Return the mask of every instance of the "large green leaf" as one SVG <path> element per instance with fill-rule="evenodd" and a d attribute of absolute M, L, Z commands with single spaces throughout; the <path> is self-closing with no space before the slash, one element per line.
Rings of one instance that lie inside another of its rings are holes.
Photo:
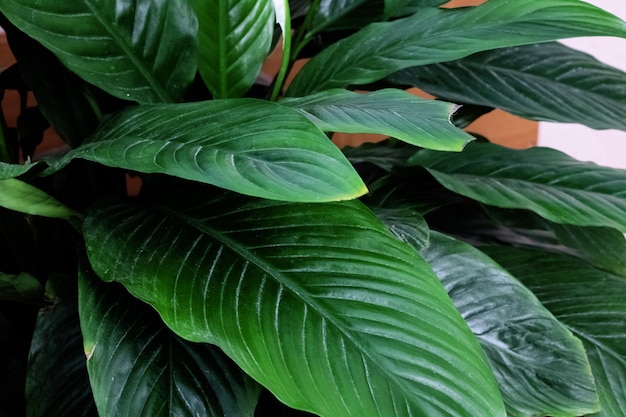
<path fill-rule="evenodd" d="M 182 339 L 171 332 L 152 309 L 131 296 L 121 286 L 114 284 L 105 284 L 95 276 L 87 265 L 82 265 L 79 281 L 79 297 L 80 321 L 83 334 L 87 366 L 96 404 L 101 417 L 125 416 L 150 417 L 183 416 L 230 417 L 252 417 L 262 388 L 248 377 L 217 348 L 206 344 L 195 344 Z"/>
<path fill-rule="evenodd" d="M 445 102 L 423 99 L 400 90 L 386 89 L 366 94 L 361 94 L 339 89 L 335 89 L 300 98 L 287 98 L 281 101 L 282 104 L 300 111 L 324 131 L 351 133 L 374 133 L 387 135 L 417 146 L 437 150 L 460 151 L 466 144 L 474 139 L 471 135 L 456 127 L 449 121 L 457 106 Z"/>
<path fill-rule="evenodd" d="M 39 304 L 43 302 L 43 288 L 37 279 L 31 275 L 26 273 L 22 273 L 17 275 L 7 274 L 0 272 L 0 301 L 8 301 L 32 303 Z"/>
<path fill-rule="evenodd" d="M 9 179 L 0 180 L 0 207 L 2 207 L 29 214 L 55 218 L 62 218 L 67 219 L 73 217 L 79 217 L 79 214 L 43 191 L 29 184 L 14 178 Z"/>
<path fill-rule="evenodd" d="M 478 338 L 489 359 L 501 389 L 508 413 L 517 416 L 578 416 L 599 411 L 598 395 L 582 343 L 547 310 L 531 292 L 486 255 L 470 245 L 432 231 L 430 247 L 421 250 L 421 254 L 429 262 L 444 285 L 455 305 Z"/>
<path fill-rule="evenodd" d="M 461 154 L 448 153 L 425 150 L 418 153 L 408 162 L 425 167 L 445 187 L 457 193 L 490 205 L 505 208 L 520 208 L 530 210 L 553 222 L 586 226 L 606 226 L 626 232 L 626 171 L 599 166 L 593 163 L 577 161 L 558 151 L 547 148 L 533 148 L 526 150 L 515 150 L 487 143 L 473 143 Z"/>
<path fill-rule="evenodd" d="M 69 153 L 55 165 L 54 170 L 74 158 L 83 158 L 110 166 L 124 168 L 146 173 L 163 173 L 191 180 L 212 184 L 246 194 L 274 199 L 298 201 L 321 201 L 350 199 L 361 195 L 367 191 L 359 176 L 342 154 L 315 125 L 299 112 L 271 102 L 251 99 L 227 99 L 185 104 L 138 106 L 108 119 L 87 143 Z"/>
<path fill-rule="evenodd" d="M 49 279 L 46 289 L 46 295 L 55 302 L 51 307 L 44 309 L 38 316 L 29 354 L 26 387 L 27 417 L 62 417 L 66 416 L 89 417 L 98 417 L 89 381 L 82 345 L 82 338 L 78 314 L 76 277 L 53 276 Z"/>
<path fill-rule="evenodd" d="M 39 162 L 22 164 L 13 164 L 2 162 L 0 162 L 0 180 L 4 180 L 18 177 L 25 174 L 40 164 Z"/>
<path fill-rule="evenodd" d="M 430 230 L 426 221 L 418 212 L 410 208 L 397 207 L 393 208 L 387 207 L 375 206 L 371 208 L 376 215 L 389 229 L 398 239 L 409 244 L 418 251 L 429 246 Z"/>
<path fill-rule="evenodd" d="M 217 344 L 242 368 L 290 407 L 311 411 L 323 417 L 357 416 L 376 417 L 505 415 L 499 392 L 482 351 L 430 268 L 411 247 L 395 239 L 380 221 L 358 201 L 322 204 L 299 204 L 253 199 L 228 193 L 211 197 L 210 189 L 169 194 L 145 207 L 122 204 L 95 208 L 83 225 L 90 262 L 102 279 L 122 282 L 132 294 L 154 306 L 168 326 L 187 340 Z"/>
<path fill-rule="evenodd" d="M 626 73 L 602 63 L 591 56 L 557 43 L 548 43 L 500 49 L 479 53 L 457 61 L 410 68 L 391 75 L 388 80 L 395 83 L 418 86 L 432 94 L 450 101 L 476 104 L 500 108 L 524 118 L 583 124 L 596 129 L 626 129 Z"/>
<path fill-rule="evenodd" d="M 194 77 L 196 70 L 196 39 L 197 23 L 195 15 L 186 0 L 76 0 L 68 1 L 46 0 L 0 0 L 0 9 L 17 27 L 46 46 L 70 69 L 89 82 L 120 98 L 142 102 L 170 102 L 178 100 Z"/>
<path fill-rule="evenodd" d="M 197 15 L 199 24 L 199 71 L 212 94 L 217 98 L 239 97 L 245 94 L 257 77 L 265 59 L 270 51 L 272 41 L 274 22 L 272 0 L 190 0 Z"/>
<path fill-rule="evenodd" d="M 477 7 L 457 9 L 423 8 L 412 16 L 391 22 L 371 24 L 355 34 L 336 43 L 312 59 L 295 78 L 288 91 L 288 95 L 301 96 L 326 89 L 373 82 L 404 68 L 458 59 L 476 52 L 504 47 L 549 41 L 561 38 L 584 36 L 626 36 L 626 24 L 618 18 L 598 8 L 578 0 L 501 0 L 487 2 Z"/>
<path fill-rule="evenodd" d="M 621 417 L 626 415 L 626 304 L 626 280 L 598 270 L 579 260 L 565 255 L 543 253 L 538 251 L 507 248 L 491 248 L 486 252 L 530 288 L 550 311 L 576 335 L 581 339 L 586 349 L 598 389 L 602 410 L 592 416 L 601 417 Z"/>

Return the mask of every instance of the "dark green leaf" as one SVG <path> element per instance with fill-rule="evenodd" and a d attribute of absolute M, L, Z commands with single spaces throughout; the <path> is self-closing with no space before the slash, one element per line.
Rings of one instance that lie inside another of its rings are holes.
<path fill-rule="evenodd" d="M 598 397 L 582 343 L 547 310 L 531 292 L 486 255 L 471 246 L 441 234 L 432 232 L 430 246 L 420 252 L 434 269 L 458 309 L 478 338 L 489 359 L 501 389 L 508 413 L 515 416 L 578 416 L 599 411 Z"/>
<path fill-rule="evenodd" d="M 408 208 L 391 208 L 376 206 L 371 208 L 377 216 L 389 229 L 398 239 L 409 244 L 418 251 L 429 246 L 429 240 L 430 230 L 424 218 L 415 210 Z"/>
<path fill-rule="evenodd" d="M 135 107 L 108 119 L 87 143 L 69 153 L 55 165 L 54 170 L 76 158 L 83 158 L 109 166 L 119 167 L 146 173 L 162 173 L 186 179 L 212 184 L 245 194 L 274 199 L 298 201 L 321 201 L 351 199 L 359 196 L 367 191 L 360 178 L 343 155 L 313 123 L 297 111 L 270 102 L 251 99 L 226 99 L 184 104 L 144 106 Z"/>
<path fill-rule="evenodd" d="M 385 12 L 384 14 L 385 18 L 401 16 L 404 16 L 418 12 L 422 7 L 436 7 L 447 3 L 451 0 L 385 0 Z"/>
<path fill-rule="evenodd" d="M 3 162 L 0 162 L 0 180 L 4 180 L 18 177 L 28 172 L 35 167 L 40 164 L 39 162 L 22 164 L 11 164 Z"/>
<path fill-rule="evenodd" d="M 324 30 L 347 29 L 357 29 L 382 18 L 384 7 L 383 0 L 320 0 L 318 9 L 312 20 L 309 30 L 309 35 L 317 33 Z"/>
<path fill-rule="evenodd" d="M 39 304 L 43 301 L 43 288 L 37 279 L 31 275 L 24 273 L 17 275 L 5 274 L 0 272 L 0 300 L 5 301 L 25 302 Z"/>
<path fill-rule="evenodd" d="M 388 142 L 380 142 L 376 143 L 364 143 L 355 147 L 346 147 L 342 148 L 343 153 L 353 164 L 366 163 L 374 164 L 386 171 L 390 172 L 396 167 L 403 166 L 410 157 L 415 154 L 416 150 L 414 147 L 402 146 L 393 146 Z"/>
<path fill-rule="evenodd" d="M 199 72 L 215 98 L 227 98 L 243 96 L 253 84 L 260 71 L 264 61 L 270 51 L 275 20 L 271 0 L 190 0 L 196 12 L 199 24 Z"/>
<path fill-rule="evenodd" d="M 491 248 L 486 252 L 519 279 L 534 292 L 542 303 L 584 343 L 596 383 L 602 408 L 594 417 L 621 417 L 626 415 L 626 321 L 626 280 L 598 270 L 579 260 L 565 255 L 550 254 L 537 251 L 508 248 Z"/>
<path fill-rule="evenodd" d="M 457 106 L 445 102 L 423 99 L 400 90 L 387 89 L 365 94 L 361 94 L 339 89 L 335 89 L 300 98 L 288 98 L 281 101 L 282 104 L 300 111 L 324 131 L 350 133 L 375 133 L 390 136 L 420 147 L 437 150 L 460 151 L 469 142 L 473 140 L 472 136 L 451 124 L 450 119 Z"/>
<path fill-rule="evenodd" d="M 487 2 L 477 7 L 457 9 L 424 8 L 412 16 L 386 23 L 371 24 L 355 34 L 332 45 L 310 61 L 295 78 L 288 91 L 290 96 L 300 96 L 335 87 L 344 87 L 351 84 L 365 84 L 379 80 L 392 73 L 410 67 L 458 59 L 480 51 L 505 47 L 549 41 L 562 38 L 584 36 L 617 36 L 626 37 L 626 24 L 618 18 L 596 7 L 577 0 L 500 0 Z"/>
<path fill-rule="evenodd" d="M 196 42 L 197 20 L 187 0 L 73 0 L 65 3 L 54 0 L 0 0 L 0 9 L 17 27 L 46 46 L 71 70 L 87 81 L 120 98 L 142 102 L 173 102 L 180 98 L 196 73 Z"/>
<path fill-rule="evenodd" d="M 505 413 L 494 379 L 481 349 L 429 267 L 412 248 L 396 239 L 365 206 L 356 201 L 324 204 L 296 204 L 254 199 L 228 194 L 211 198 L 201 190 L 166 195 L 146 208 L 121 205 L 96 208 L 84 223 L 88 254 L 95 271 L 106 280 L 121 281 L 132 294 L 155 307 L 169 327 L 188 340 L 217 344 L 255 379 L 270 389 L 281 401 L 294 408 L 310 411 L 324 417 L 357 416 L 469 416 L 485 415 L 503 417 Z"/>
<path fill-rule="evenodd" d="M 553 230 L 562 244 L 574 249 L 578 252 L 579 255 L 595 266 L 621 276 L 626 277 L 626 241 L 624 234 L 614 229 L 594 227 L 579 227 L 567 225 L 551 224 L 549 227 Z"/>
<path fill-rule="evenodd" d="M 591 56 L 557 43 L 547 43 L 494 50 L 473 55 L 458 61 L 411 68 L 403 70 L 388 77 L 389 81 L 400 84 L 418 86 L 432 94 L 450 101 L 475 104 L 500 108 L 524 118 L 583 124 L 596 129 L 626 129 L 626 73 L 602 63 Z"/>
<path fill-rule="evenodd" d="M 558 223 L 585 226 L 606 226 L 626 233 L 626 171 L 599 166 L 593 163 L 577 161 L 558 151 L 546 148 L 533 148 L 526 150 L 514 150 L 487 143 L 470 144 L 462 154 L 447 153 L 424 150 L 417 154 L 408 162 L 425 167 L 445 187 L 457 193 L 487 204 L 504 208 L 518 208 L 530 210 L 549 220 Z"/>
<path fill-rule="evenodd" d="M 26 385 L 27 417 L 63 417 L 67 416 L 88 417 L 98 417 L 93 399 L 82 347 L 82 337 L 79 324 L 76 288 L 76 277 L 66 277 L 56 276 L 49 279 L 46 291 L 47 295 L 55 301 L 53 306 L 43 310 L 38 317 L 29 355 Z"/>
<path fill-rule="evenodd" d="M 150 417 L 186 416 L 224 417 L 253 417 L 261 387 L 248 377 L 219 350 L 213 346 L 188 342 L 173 334 L 163 323 L 154 310 L 131 296 L 119 285 L 105 284 L 94 275 L 87 265 L 82 265 L 79 283 L 79 302 L 81 327 L 83 331 L 87 366 L 95 400 L 101 417 L 125 416 Z"/>
<path fill-rule="evenodd" d="M 37 215 L 47 217 L 68 219 L 72 217 L 81 217 L 78 213 L 68 207 L 41 190 L 29 184 L 14 178 L 0 180 L 0 207 L 6 208 L 28 214 Z"/>

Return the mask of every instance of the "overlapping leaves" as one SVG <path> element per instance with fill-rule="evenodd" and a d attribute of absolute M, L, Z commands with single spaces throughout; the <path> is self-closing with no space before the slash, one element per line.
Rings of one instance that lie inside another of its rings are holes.
<path fill-rule="evenodd" d="M 509 414 L 516 416 L 543 415 L 562 416 L 578 416 L 599 411 L 598 395 L 582 343 L 551 314 L 542 305 L 533 294 L 486 255 L 469 245 L 433 231 L 430 237 L 430 245 L 420 252 L 433 267 L 455 304 L 478 338 L 490 361 L 504 398 Z"/>
<path fill-rule="evenodd" d="M 87 266 L 83 264 L 79 281 L 79 296 L 80 318 L 88 370 L 95 401 L 101 417 L 126 416 L 164 417 L 169 416 L 252 417 L 254 413 L 261 387 L 248 377 L 219 350 L 213 346 L 188 342 L 173 334 L 151 308 L 129 295 L 121 286 L 104 284 Z"/>
<path fill-rule="evenodd" d="M 197 23 L 194 13 L 186 0 L 103 0 L 76 0 L 65 2 L 54 0 L 0 0 L 0 9 L 15 25 L 48 48 L 70 69 L 89 82 L 120 98 L 150 103 L 178 101 L 196 73 L 196 57 L 195 42 Z"/>
<path fill-rule="evenodd" d="M 583 124 L 596 129 L 626 129 L 626 73 L 602 63 L 591 56 L 557 43 L 548 43 L 507 48 L 484 52 L 456 61 L 409 68 L 392 75 L 387 79 L 395 83 L 418 86 L 436 96 L 452 101 L 500 108 L 524 118 Z"/>
<path fill-rule="evenodd" d="M 518 208 L 530 210 L 553 222 L 583 226 L 606 226 L 626 232 L 626 171 L 599 166 L 593 163 L 577 161 L 558 151 L 546 148 L 532 148 L 524 151 L 510 149 L 486 143 L 473 143 L 461 154 L 438 152 L 426 150 L 418 152 L 408 163 L 425 167 L 443 186 L 455 192 L 487 204 L 504 208 Z"/>
<path fill-rule="evenodd" d="M 624 278 L 600 271 L 577 259 L 564 255 L 544 253 L 533 250 L 493 247 L 486 252 L 519 279 L 534 292 L 543 304 L 583 342 L 587 352 L 600 397 L 601 411 L 592 415 L 598 417 L 620 417 L 626 414 L 626 326 L 624 320 L 626 313 L 626 282 Z"/>
<path fill-rule="evenodd" d="M 86 218 L 84 230 L 90 262 L 101 278 L 122 282 L 132 294 L 154 306 L 171 329 L 189 340 L 217 344 L 251 376 L 273 391 L 285 404 L 329 417 L 349 415 L 370 416 L 473 416 L 477 415 L 504 416 L 504 410 L 493 377 L 480 348 L 427 264 L 408 246 L 400 242 L 359 202 L 323 204 L 293 204 L 251 199 L 227 194 L 210 197 L 211 190 L 186 191 L 165 196 L 163 201 L 140 207 L 130 205 L 100 206 Z"/>
<path fill-rule="evenodd" d="M 487 2 L 478 7 L 459 9 L 422 8 L 412 16 L 391 22 L 370 24 L 355 34 L 334 44 L 313 58 L 295 78 L 288 91 L 289 95 L 300 96 L 335 87 L 364 84 L 376 81 L 392 73 L 409 67 L 453 60 L 484 50 L 549 41 L 561 38 L 581 36 L 617 36 L 626 37 L 626 24 L 618 18 L 596 7 L 577 0 L 548 0 L 539 2 L 532 0 L 501 0 Z"/>

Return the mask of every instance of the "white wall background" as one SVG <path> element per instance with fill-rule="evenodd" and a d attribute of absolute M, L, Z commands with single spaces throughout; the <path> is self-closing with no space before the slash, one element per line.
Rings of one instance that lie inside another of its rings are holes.
<path fill-rule="evenodd" d="M 541 122 L 539 126 L 539 145 L 559 149 L 580 160 L 591 161 L 603 165 L 621 168 L 626 168 L 626 132 L 614 130 L 599 131 L 590 129 L 580 125 Z M 561 41 L 566 45 L 581 50 L 594 56 L 603 62 L 626 71 L 626 39 L 622 39 L 598 37 L 599 38 L 580 38 Z M 584 0 L 589 3 L 594 4 L 626 20 L 626 0 Z"/>

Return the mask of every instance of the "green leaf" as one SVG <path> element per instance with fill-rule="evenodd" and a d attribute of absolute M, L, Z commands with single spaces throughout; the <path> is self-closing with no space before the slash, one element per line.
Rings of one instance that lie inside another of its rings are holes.
<path fill-rule="evenodd" d="M 185 104 L 138 106 L 108 119 L 87 143 L 69 153 L 54 165 L 53 170 L 75 158 L 82 158 L 106 165 L 148 173 L 161 173 L 215 185 L 242 193 L 266 198 L 297 201 L 321 201 L 351 199 L 359 196 L 367 191 L 359 176 L 342 154 L 315 125 L 299 112 L 274 103 L 252 99 L 227 99 Z"/>
<path fill-rule="evenodd" d="M 342 148 L 342 152 L 353 164 L 366 163 L 372 164 L 390 173 L 395 168 L 405 165 L 407 160 L 415 154 L 415 148 L 407 146 L 393 146 L 387 141 L 383 142 L 371 143 L 364 143 L 354 147 L 347 146 Z"/>
<path fill-rule="evenodd" d="M 385 12 L 384 14 L 385 18 L 401 16 L 404 16 L 418 12 L 422 7 L 437 7 L 449 2 L 451 0 L 385 0 Z"/>
<path fill-rule="evenodd" d="M 29 163 L 23 164 L 13 164 L 2 162 L 0 162 L 0 180 L 4 180 L 18 177 L 27 173 L 32 169 L 40 164 L 40 162 Z"/>
<path fill-rule="evenodd" d="M 281 101 L 282 104 L 300 111 L 324 131 L 350 133 L 374 133 L 387 135 L 417 146 L 437 150 L 460 151 L 466 144 L 474 139 L 471 135 L 455 127 L 450 121 L 452 113 L 456 110 L 457 106 L 445 102 L 423 99 L 400 90 L 386 89 L 366 94 L 361 94 L 339 89 L 335 89 L 300 98 L 287 98 Z"/>
<path fill-rule="evenodd" d="M 206 344 L 195 344 L 182 339 L 171 332 L 152 309 L 131 296 L 120 286 L 103 284 L 87 265 L 82 265 L 79 281 L 79 302 L 81 327 L 83 331 L 87 366 L 95 400 L 101 417 L 128 416 L 163 417 L 169 416 L 252 417 L 262 388 L 248 377 L 217 348 Z"/>
<path fill-rule="evenodd" d="M 53 306 L 43 310 L 38 316 L 29 354 L 27 378 L 26 383 L 27 417 L 62 417 L 66 416 L 91 417 L 98 417 L 90 386 L 82 346 L 82 338 L 79 321 L 76 288 L 76 277 L 53 276 L 49 279 L 46 290 L 47 295 L 55 301 Z"/>
<path fill-rule="evenodd" d="M 382 0 L 321 0 L 312 21 L 309 36 L 324 30 L 329 30 L 349 28 L 359 28 L 371 22 L 382 18 L 384 4 Z"/>
<path fill-rule="evenodd" d="M 23 302 L 39 304 L 43 301 L 43 288 L 37 279 L 31 275 L 26 273 L 22 273 L 17 275 L 5 274 L 0 272 L 0 301 L 6 301 Z"/>
<path fill-rule="evenodd" d="M 214 97 L 220 98 L 242 97 L 255 81 L 271 48 L 274 24 L 272 0 L 190 0 L 197 15 L 199 24 L 199 70 L 201 75 Z"/>
<path fill-rule="evenodd" d="M 626 73 L 602 63 L 591 56 L 557 43 L 548 43 L 501 49 L 479 53 L 457 61 L 405 69 L 386 78 L 393 83 L 417 86 L 434 95 L 450 101 L 496 107 L 525 118 L 531 119 L 583 124 L 596 129 L 626 129 Z"/>
<path fill-rule="evenodd" d="M 578 416 L 599 411 L 598 395 L 582 343 L 545 308 L 531 292 L 486 255 L 470 245 L 432 231 L 430 247 L 421 250 L 421 255 L 429 262 L 444 285 L 455 305 L 478 338 L 490 361 L 509 413 L 516 416 Z"/>
<path fill-rule="evenodd" d="M 377 216 L 399 240 L 407 243 L 419 251 L 424 248 L 428 247 L 429 243 L 430 230 L 424 218 L 416 211 L 410 208 L 402 207 L 393 208 L 377 206 L 370 207 Z"/>
<path fill-rule="evenodd" d="M 254 199 L 227 193 L 213 197 L 205 190 L 167 194 L 145 207 L 121 205 L 95 208 L 84 224 L 87 251 L 93 268 L 105 281 L 120 281 L 135 296 L 153 306 L 172 330 L 189 340 L 216 344 L 253 378 L 265 386 L 290 407 L 310 411 L 323 417 L 440 416 L 506 415 L 492 373 L 476 341 L 431 270 L 412 248 L 394 238 L 370 211 L 358 201 L 322 204 L 296 204 Z"/>
<path fill-rule="evenodd" d="M 626 314 L 626 280 L 594 268 L 584 262 L 568 256 L 535 251 L 509 248 L 490 248 L 486 252 L 519 279 L 534 292 L 543 304 L 583 342 L 594 374 L 602 408 L 594 417 L 621 417 L 626 415 L 626 325 L 624 321 Z"/>
<path fill-rule="evenodd" d="M 583 258 L 596 267 L 626 278 L 626 241 L 624 234 L 614 229 L 595 227 L 579 227 L 567 225 L 551 224 L 549 226 L 554 232 L 562 244 L 574 249 L 578 252 L 579 256 Z"/>
<path fill-rule="evenodd" d="M 329 47 L 306 64 L 293 81 L 288 91 L 290 96 L 303 96 L 317 91 L 354 84 L 365 84 L 379 80 L 394 72 L 411 67 L 458 59 L 479 51 L 519 45 L 550 41 L 562 38 L 584 36 L 617 36 L 626 37 L 626 24 L 618 18 L 596 7 L 577 0 L 500 0 L 487 2 L 477 7 L 454 9 L 424 8 L 409 17 L 385 23 L 374 23 Z"/>
<path fill-rule="evenodd" d="M 37 215 L 47 217 L 68 219 L 72 217 L 81 217 L 78 213 L 58 201 L 43 191 L 25 182 L 13 178 L 11 179 L 0 180 L 0 207 L 6 208 L 28 214 Z"/>
<path fill-rule="evenodd" d="M 504 208 L 518 208 L 530 210 L 549 220 L 558 223 L 585 226 L 601 226 L 614 228 L 626 233 L 626 171 L 599 166 L 593 163 L 577 161 L 558 151 L 547 148 L 533 148 L 526 150 L 515 150 L 487 143 L 473 143 L 461 154 L 437 152 L 426 150 L 418 152 L 409 162 L 424 167 L 444 186 L 454 192 L 487 204 Z"/>
<path fill-rule="evenodd" d="M 73 0 L 69 2 L 60 2 L 56 0 L 0 0 L 0 9 L 17 27 L 46 46 L 71 70 L 87 81 L 120 98 L 144 103 L 177 101 L 195 76 L 196 68 L 196 40 L 197 20 L 187 0 Z"/>

